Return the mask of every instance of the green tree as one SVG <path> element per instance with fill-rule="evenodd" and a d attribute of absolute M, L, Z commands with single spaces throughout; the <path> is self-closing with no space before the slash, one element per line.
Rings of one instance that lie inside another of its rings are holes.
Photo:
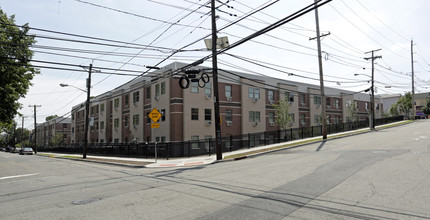
<path fill-rule="evenodd" d="M 430 97 L 427 97 L 426 99 L 426 103 L 423 109 L 424 114 L 429 115 L 430 115 Z"/>
<path fill-rule="evenodd" d="M 15 26 L 15 20 L 13 15 L 9 17 L 0 8 L 0 92 L 0 128 L 8 127 L 6 126 L 12 124 L 13 120 L 21 105 L 18 101 L 20 98 L 25 96 L 33 78 L 38 72 L 35 68 L 31 67 L 30 60 L 32 59 L 33 53 L 29 48 L 35 43 L 34 36 L 28 35 L 28 24 L 26 24 L 21 28 Z"/>
<path fill-rule="evenodd" d="M 51 147 L 54 147 L 59 146 L 63 139 L 63 135 L 60 133 L 55 133 L 55 135 L 53 136 L 49 142 L 49 146 Z"/>
<path fill-rule="evenodd" d="M 390 113 L 392 116 L 405 115 L 409 115 L 411 114 L 412 106 L 412 96 L 411 92 L 408 92 L 404 94 L 406 95 L 400 97 L 397 102 L 390 107 Z"/>
<path fill-rule="evenodd" d="M 279 127 L 280 126 L 282 129 L 286 129 L 291 126 L 290 125 L 292 121 L 292 118 L 289 112 L 290 105 L 289 104 L 286 100 L 282 100 L 278 101 L 278 104 L 273 104 L 273 106 L 275 110 L 275 121 Z"/>
<path fill-rule="evenodd" d="M 50 115 L 52 116 L 48 116 L 44 119 L 47 121 L 54 119 L 58 117 L 57 115 Z"/>
<path fill-rule="evenodd" d="M 347 110 L 349 118 L 351 121 L 352 122 L 358 121 L 357 110 L 357 104 L 354 100 L 347 108 Z"/>

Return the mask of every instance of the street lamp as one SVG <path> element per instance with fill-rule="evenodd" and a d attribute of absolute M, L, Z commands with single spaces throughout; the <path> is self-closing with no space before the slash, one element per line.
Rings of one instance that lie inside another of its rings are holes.
<path fill-rule="evenodd" d="M 90 97 L 91 79 L 92 64 L 90 64 L 89 69 L 89 74 L 87 80 L 87 90 L 84 90 L 74 86 L 66 84 L 60 84 L 61 87 L 66 87 L 68 86 L 73 87 L 79 90 L 83 91 L 87 93 L 87 96 L 85 108 L 85 119 L 84 138 L 84 144 L 83 155 L 83 159 L 86 159 L 86 154 L 88 143 L 88 136 L 89 118 L 89 111 Z"/>
<path fill-rule="evenodd" d="M 363 74 L 359 74 L 357 73 L 353 76 L 363 75 L 368 77 L 371 78 L 371 84 L 372 82 L 371 89 L 371 120 L 369 124 L 370 124 L 370 128 L 371 130 L 375 130 L 375 111 L 374 106 L 375 108 L 374 90 L 374 75 L 370 76 Z"/>

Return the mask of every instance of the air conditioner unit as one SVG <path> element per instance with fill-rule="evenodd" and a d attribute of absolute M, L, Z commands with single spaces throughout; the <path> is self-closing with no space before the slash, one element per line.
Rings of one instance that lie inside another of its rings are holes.
<path fill-rule="evenodd" d="M 137 129 L 137 125 L 133 125 L 133 128 L 136 129 Z"/>
<path fill-rule="evenodd" d="M 205 94 L 205 98 L 207 99 L 211 99 L 211 94 Z"/>
<path fill-rule="evenodd" d="M 254 104 L 255 103 L 259 100 L 255 98 L 253 100 Z"/>
<path fill-rule="evenodd" d="M 138 102 L 133 102 L 133 105 L 136 106 L 138 105 Z"/>
<path fill-rule="evenodd" d="M 226 121 L 226 125 L 228 126 L 232 126 L 232 121 Z"/>
<path fill-rule="evenodd" d="M 258 122 L 253 122 L 253 124 L 252 124 L 254 127 L 258 125 Z"/>
<path fill-rule="evenodd" d="M 269 100 L 270 105 L 271 104 L 274 104 L 274 100 Z"/>
<path fill-rule="evenodd" d="M 210 121 L 206 121 L 206 125 L 208 125 L 208 126 L 212 124 L 212 122 Z"/>
<path fill-rule="evenodd" d="M 275 126 L 275 122 L 271 122 L 268 124 L 272 127 Z"/>
<path fill-rule="evenodd" d="M 331 107 L 332 106 L 327 106 L 327 109 L 330 109 Z"/>
<path fill-rule="evenodd" d="M 232 101 L 232 97 L 226 97 L 227 99 L 227 101 Z"/>
<path fill-rule="evenodd" d="M 155 96 L 155 100 L 159 101 L 158 100 L 160 99 L 159 96 Z"/>

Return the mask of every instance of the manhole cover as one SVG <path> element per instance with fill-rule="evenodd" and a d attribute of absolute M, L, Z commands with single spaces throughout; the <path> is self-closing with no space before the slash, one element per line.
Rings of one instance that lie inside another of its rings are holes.
<path fill-rule="evenodd" d="M 92 199 L 78 200 L 73 202 L 73 204 L 78 205 L 82 205 L 87 204 L 101 200 L 101 198 L 90 198 Z"/>

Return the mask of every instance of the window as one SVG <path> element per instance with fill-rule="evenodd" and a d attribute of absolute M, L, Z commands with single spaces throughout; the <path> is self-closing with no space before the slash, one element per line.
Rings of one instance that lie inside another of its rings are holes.
<path fill-rule="evenodd" d="M 268 100 L 273 101 L 274 99 L 274 91 L 272 90 L 268 90 Z"/>
<path fill-rule="evenodd" d="M 305 114 L 301 114 L 300 117 L 300 123 L 303 125 L 307 124 L 306 123 L 306 115 Z"/>
<path fill-rule="evenodd" d="M 156 142 L 160 142 L 160 137 L 156 137 L 155 140 Z"/>
<path fill-rule="evenodd" d="M 289 102 L 294 102 L 294 95 L 289 92 L 285 92 L 285 100 Z"/>
<path fill-rule="evenodd" d="M 249 111 L 249 122 L 260 122 L 260 112 L 256 111 Z"/>
<path fill-rule="evenodd" d="M 346 100 L 346 106 L 347 108 L 351 106 L 352 102 L 351 100 Z"/>
<path fill-rule="evenodd" d="M 114 126 L 115 130 L 117 130 L 119 126 L 119 119 L 117 118 L 115 119 L 114 120 Z"/>
<path fill-rule="evenodd" d="M 209 151 L 210 143 L 211 138 L 212 140 L 212 136 L 210 135 L 206 135 L 204 136 L 205 142 L 205 147 L 207 151 Z"/>
<path fill-rule="evenodd" d="M 210 83 L 206 83 L 204 88 L 205 96 L 207 97 L 211 97 L 212 91 L 212 84 Z"/>
<path fill-rule="evenodd" d="M 133 125 L 134 127 L 138 125 L 139 125 L 139 115 L 137 114 L 138 115 L 133 115 Z"/>
<path fill-rule="evenodd" d="M 100 111 L 101 113 L 104 112 L 104 104 L 103 102 L 100 106 Z"/>
<path fill-rule="evenodd" d="M 191 120 L 198 120 L 198 108 L 192 108 L 191 111 Z"/>
<path fill-rule="evenodd" d="M 304 94 L 300 94 L 299 96 L 299 100 L 301 105 L 305 105 L 305 95 Z"/>
<path fill-rule="evenodd" d="M 151 112 L 146 112 L 146 123 L 149 123 L 147 124 L 151 123 L 151 118 L 149 117 L 149 113 Z"/>
<path fill-rule="evenodd" d="M 68 125 L 67 127 L 67 124 L 63 124 L 63 127 L 62 125 L 63 129 L 67 129 Z"/>
<path fill-rule="evenodd" d="M 124 119 L 124 126 L 127 127 L 129 126 L 129 120 L 128 116 L 125 116 Z"/>
<path fill-rule="evenodd" d="M 146 99 L 150 99 L 151 97 L 151 87 L 147 87 L 146 92 Z"/>
<path fill-rule="evenodd" d="M 365 104 L 365 108 L 367 111 L 369 107 L 369 103 L 366 102 Z"/>
<path fill-rule="evenodd" d="M 327 117 L 326 115 L 327 124 L 330 124 L 331 118 L 329 114 Z"/>
<path fill-rule="evenodd" d="M 129 95 L 125 95 L 125 97 L 123 98 L 125 98 L 124 102 L 125 106 L 128 106 L 129 104 Z"/>
<path fill-rule="evenodd" d="M 74 133 L 74 127 L 72 127 L 72 133 Z"/>
<path fill-rule="evenodd" d="M 321 97 L 319 96 L 314 96 L 314 104 L 317 105 L 321 105 Z"/>
<path fill-rule="evenodd" d="M 133 104 L 140 102 L 139 101 L 139 91 L 137 91 L 133 93 Z"/>
<path fill-rule="evenodd" d="M 255 99 L 259 99 L 260 97 L 260 89 L 252 87 L 249 87 L 248 94 L 249 92 L 249 98 Z"/>
<path fill-rule="evenodd" d="M 379 111 L 379 103 L 376 103 L 376 107 L 375 105 L 377 111 L 378 109 Z"/>
<path fill-rule="evenodd" d="M 225 88 L 225 94 L 226 98 L 232 97 L 232 89 L 231 85 L 226 85 Z"/>
<path fill-rule="evenodd" d="M 198 140 L 199 140 L 199 136 L 191 136 L 191 139 L 190 139 L 192 143 L 191 145 L 192 149 L 199 149 L 199 145 Z"/>
<path fill-rule="evenodd" d="M 340 103 L 339 99 L 335 99 L 335 106 L 337 109 L 338 107 L 339 109 Z"/>
<path fill-rule="evenodd" d="M 321 122 L 320 118 L 321 116 L 319 114 L 315 114 L 314 117 L 314 123 L 316 124 L 320 124 L 321 123 L 320 120 Z"/>
<path fill-rule="evenodd" d="M 211 109 L 205 109 L 205 121 L 211 121 Z"/>
<path fill-rule="evenodd" d="M 119 98 L 115 98 L 117 99 L 114 99 L 114 105 L 115 111 L 119 106 Z"/>
<path fill-rule="evenodd" d="M 226 110 L 225 115 L 225 119 L 226 121 L 230 121 L 231 123 L 232 119 L 232 110 Z"/>
<path fill-rule="evenodd" d="M 94 107 L 91 107 L 90 114 L 93 115 L 94 113 Z"/>
<path fill-rule="evenodd" d="M 156 84 L 155 87 L 155 97 L 159 97 L 160 93 L 160 84 Z"/>
<path fill-rule="evenodd" d="M 291 121 L 293 124 L 295 121 L 295 117 L 294 113 L 290 113 Z"/>
<path fill-rule="evenodd" d="M 340 117 L 339 116 L 335 116 L 335 121 L 334 122 L 335 124 L 339 124 L 340 122 Z"/>
<path fill-rule="evenodd" d="M 67 133 L 63 134 L 63 139 L 66 139 L 67 138 L 67 134 L 65 134 Z"/>
<path fill-rule="evenodd" d="M 269 122 L 270 123 L 274 123 L 274 116 L 275 116 L 274 112 L 269 112 L 268 118 Z"/>
<path fill-rule="evenodd" d="M 165 94 L 166 92 L 166 84 L 167 83 L 163 82 L 161 84 L 161 95 Z"/>
<path fill-rule="evenodd" d="M 198 86 L 198 82 L 191 82 L 190 85 L 191 93 L 198 93 L 199 89 Z"/>
<path fill-rule="evenodd" d="M 165 136 L 161 136 L 161 141 L 162 143 L 166 142 L 166 137 Z"/>
<path fill-rule="evenodd" d="M 161 121 L 165 121 L 166 119 L 165 109 L 163 109 L 160 111 L 161 115 Z"/>
<path fill-rule="evenodd" d="M 330 106 L 330 98 L 326 98 L 326 103 L 329 108 Z"/>
<path fill-rule="evenodd" d="M 103 130 L 104 128 L 104 121 L 101 121 L 100 124 L 100 129 Z"/>

